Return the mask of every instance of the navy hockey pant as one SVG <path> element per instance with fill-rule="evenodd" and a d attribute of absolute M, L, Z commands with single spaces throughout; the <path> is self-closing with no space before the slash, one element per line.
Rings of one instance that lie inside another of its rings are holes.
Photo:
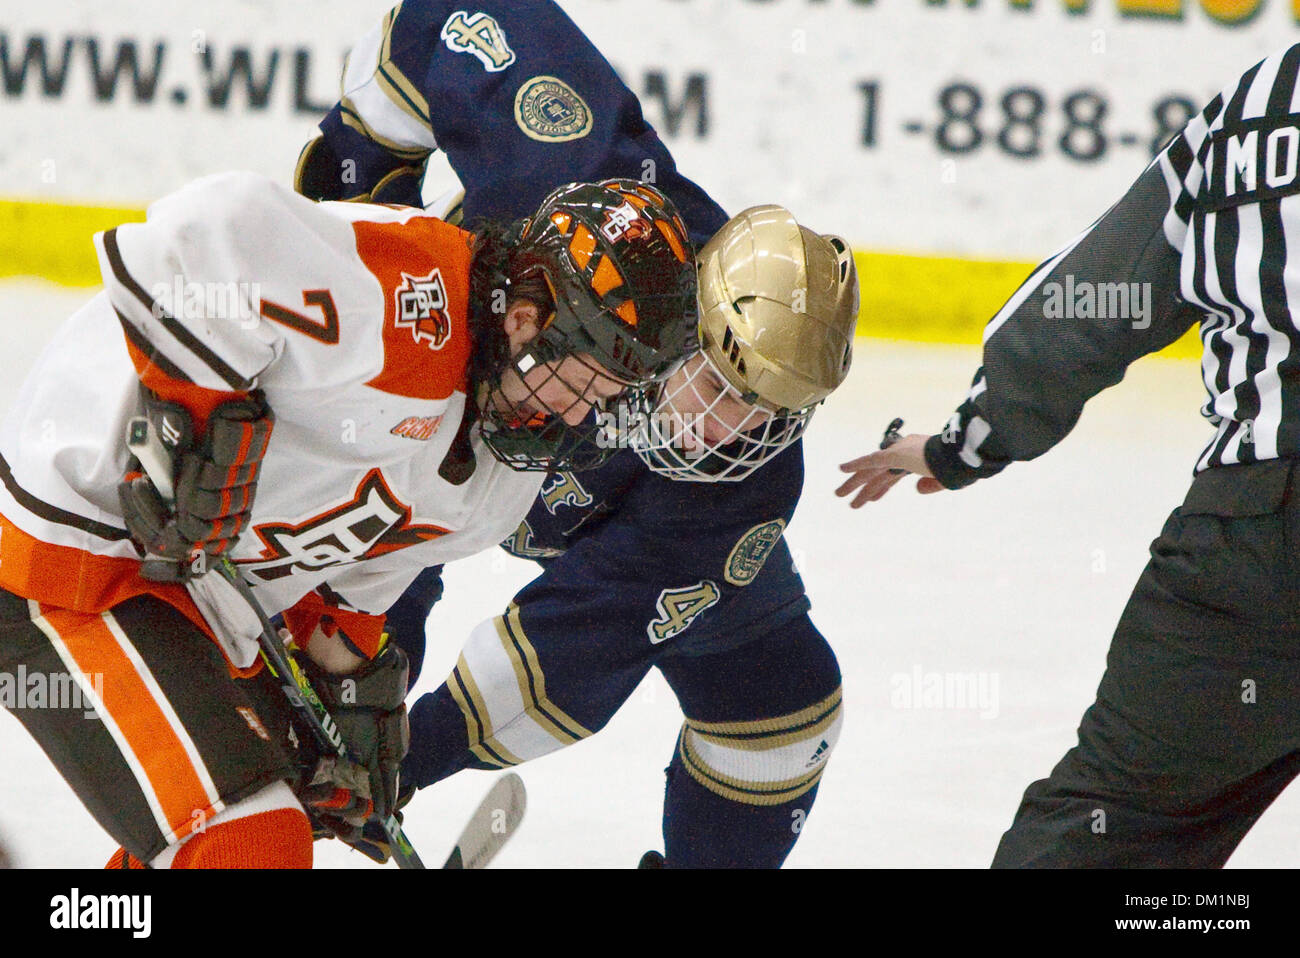
<path fill-rule="evenodd" d="M 403 779 L 423 787 L 466 768 L 500 768 L 518 764 L 585 738 L 602 728 L 630 696 L 652 665 L 661 669 L 686 715 L 668 768 L 663 826 L 668 867 L 780 867 L 799 837 L 841 725 L 840 673 L 832 650 L 805 613 L 738 647 L 703 655 L 671 654 L 671 645 L 650 645 L 642 635 L 618 644 L 590 642 L 584 635 L 527 634 L 515 610 L 476 629 L 452 675 L 434 692 L 421 697 L 411 710 L 412 747 L 403 766 Z"/>

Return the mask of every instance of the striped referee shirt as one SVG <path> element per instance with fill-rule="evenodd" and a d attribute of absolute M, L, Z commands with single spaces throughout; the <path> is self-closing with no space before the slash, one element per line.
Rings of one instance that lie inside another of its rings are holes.
<path fill-rule="evenodd" d="M 1196 469 L 1300 455 L 1300 259 L 1294 251 L 1300 248 L 1300 43 L 1263 60 L 1217 96 L 1165 147 L 1119 202 L 1089 228 L 1036 269 L 985 328 L 983 360 L 967 396 L 943 430 L 926 443 L 926 461 L 944 486 L 956 489 L 1047 451 L 1073 428 L 1087 399 L 1119 381 L 1130 363 L 1173 342 L 1197 322 L 1203 346 L 1202 368 L 1208 399 L 1201 411 L 1217 431 L 1196 464 Z"/>

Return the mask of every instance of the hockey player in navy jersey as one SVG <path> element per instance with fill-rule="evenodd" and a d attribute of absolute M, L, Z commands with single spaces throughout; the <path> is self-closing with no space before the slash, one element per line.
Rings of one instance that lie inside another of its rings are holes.
<path fill-rule="evenodd" d="M 556 4 L 534 0 L 491 0 L 468 11 L 463 4 L 433 0 L 406 0 L 355 45 L 344 69 L 342 97 L 320 124 L 322 136 L 310 142 L 298 161 L 298 191 L 317 199 L 355 199 L 419 206 L 425 161 L 434 150 L 443 151 L 465 187 L 464 220 L 505 220 L 532 211 L 555 186 L 574 181 L 593 182 L 617 176 L 642 179 L 671 197 L 700 246 L 728 217 L 696 184 L 680 174 L 661 139 L 643 118 L 639 102 L 597 50 Z"/>
<path fill-rule="evenodd" d="M 434 148 L 443 149 L 464 186 L 464 220 L 514 215 L 559 183 L 578 177 L 646 176 L 678 205 L 699 255 L 702 350 L 642 403 L 638 449 L 620 448 L 597 470 L 549 475 L 531 512 L 504 547 L 544 567 L 503 614 L 474 630 L 451 677 L 411 709 L 412 748 L 402 774 L 407 785 L 425 787 L 462 769 L 509 767 L 581 740 L 603 727 L 653 666 L 663 671 L 686 716 L 668 767 L 663 829 L 666 855 L 648 854 L 645 863 L 691 866 L 778 867 L 798 838 L 841 727 L 840 674 L 833 651 L 809 618 L 809 602 L 784 538 L 803 485 L 801 435 L 814 409 L 847 375 L 857 306 L 857 279 L 845 242 L 804 229 L 780 206 L 757 207 L 731 220 L 697 185 L 681 175 L 630 91 L 573 23 L 552 3 L 493 0 L 469 9 L 436 0 L 408 0 L 357 45 L 345 67 L 344 93 L 299 161 L 298 188 L 309 196 L 419 203 L 424 160 Z M 387 616 L 418 667 L 427 615 L 441 590 L 438 568 L 425 571 Z"/>

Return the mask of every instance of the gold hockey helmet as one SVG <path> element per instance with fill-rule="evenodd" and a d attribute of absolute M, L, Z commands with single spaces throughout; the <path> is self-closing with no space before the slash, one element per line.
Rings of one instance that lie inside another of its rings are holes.
<path fill-rule="evenodd" d="M 773 204 L 748 209 L 729 221 L 698 253 L 700 347 L 731 385 L 747 399 L 771 410 L 798 410 L 820 403 L 843 381 L 849 371 L 858 306 L 858 284 L 851 249 L 839 236 L 821 235 L 799 225 L 789 211 Z"/>
<path fill-rule="evenodd" d="M 791 213 L 778 205 L 763 205 L 746 210 L 727 222 L 697 255 L 700 356 L 688 361 L 672 378 L 648 391 L 642 411 L 646 416 L 637 451 L 653 470 L 673 478 L 709 481 L 741 479 L 800 437 L 816 407 L 847 377 L 859 304 L 858 283 L 851 249 L 839 236 L 819 234 L 799 225 Z"/>

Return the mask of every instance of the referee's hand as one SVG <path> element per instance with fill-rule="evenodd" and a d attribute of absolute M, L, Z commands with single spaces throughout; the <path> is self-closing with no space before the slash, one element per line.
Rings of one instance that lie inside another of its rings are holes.
<path fill-rule="evenodd" d="M 836 491 L 836 496 L 845 497 L 857 492 L 850 504 L 855 509 L 881 498 L 905 475 L 914 474 L 921 477 L 917 485 L 917 491 L 923 494 L 934 493 L 944 488 L 932 475 L 924 456 L 924 445 L 930 437 L 922 434 L 909 434 L 888 447 L 842 464 L 839 469 L 852 474 Z"/>

